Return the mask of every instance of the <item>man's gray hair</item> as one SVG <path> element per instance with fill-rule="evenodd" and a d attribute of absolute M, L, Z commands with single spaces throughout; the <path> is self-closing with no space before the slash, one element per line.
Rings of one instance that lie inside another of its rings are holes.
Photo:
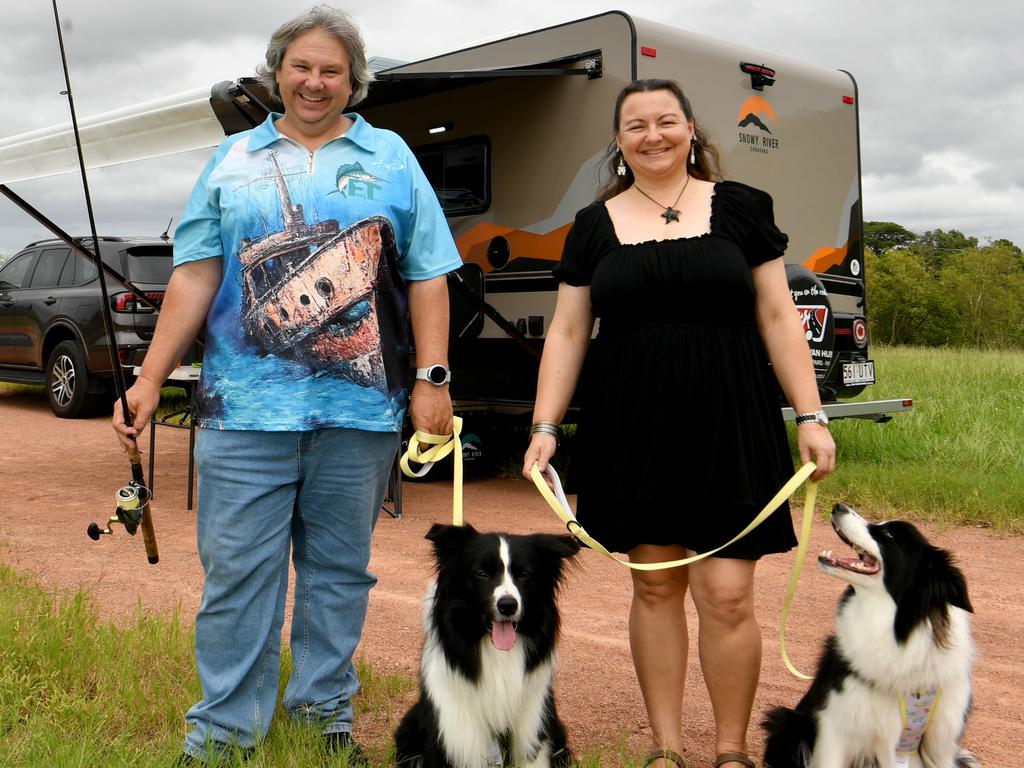
<path fill-rule="evenodd" d="M 285 52 L 296 37 L 313 30 L 323 30 L 343 45 L 348 54 L 352 92 L 347 106 L 352 107 L 364 99 L 374 76 L 368 67 L 363 40 L 358 27 L 348 14 L 327 5 L 317 5 L 298 17 L 281 25 L 274 33 L 266 49 L 265 64 L 258 66 L 256 72 L 260 81 L 276 99 L 281 99 L 275 77 L 280 69 Z"/>

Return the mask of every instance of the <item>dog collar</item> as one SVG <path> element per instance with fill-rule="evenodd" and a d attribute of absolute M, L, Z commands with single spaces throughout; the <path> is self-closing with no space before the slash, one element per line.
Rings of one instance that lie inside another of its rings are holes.
<path fill-rule="evenodd" d="M 908 692 L 900 696 L 901 716 L 903 727 L 896 745 L 897 766 L 909 765 L 909 756 L 918 752 L 922 740 L 926 731 L 939 696 L 937 689 Z"/>

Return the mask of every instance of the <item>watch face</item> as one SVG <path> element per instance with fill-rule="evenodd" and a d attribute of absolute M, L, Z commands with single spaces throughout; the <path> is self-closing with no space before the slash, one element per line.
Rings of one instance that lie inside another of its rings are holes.
<path fill-rule="evenodd" d="M 442 366 L 436 365 L 427 369 L 427 377 L 430 382 L 436 385 L 440 385 L 445 383 L 447 379 L 447 370 Z"/>

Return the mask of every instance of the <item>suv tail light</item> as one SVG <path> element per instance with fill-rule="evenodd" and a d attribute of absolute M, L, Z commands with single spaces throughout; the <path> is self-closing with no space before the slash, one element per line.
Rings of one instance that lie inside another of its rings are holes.
<path fill-rule="evenodd" d="M 121 293 L 114 295 L 111 299 L 112 311 L 123 313 L 140 314 L 146 314 L 153 313 L 155 309 L 140 301 L 132 293 Z M 146 292 L 144 295 L 159 307 L 164 296 L 164 292 Z"/>
<path fill-rule="evenodd" d="M 852 324 L 852 334 L 854 342 L 858 348 L 863 348 L 867 344 L 867 327 L 864 318 L 856 318 Z"/>

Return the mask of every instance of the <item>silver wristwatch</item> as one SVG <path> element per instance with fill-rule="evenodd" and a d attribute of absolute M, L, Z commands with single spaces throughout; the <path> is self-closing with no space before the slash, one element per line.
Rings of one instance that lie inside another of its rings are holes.
<path fill-rule="evenodd" d="M 435 386 L 442 386 L 450 382 L 451 378 L 451 373 L 449 369 L 441 364 L 436 364 L 432 366 L 423 368 L 417 368 L 415 372 L 415 379 L 428 381 Z"/>
<path fill-rule="evenodd" d="M 823 426 L 827 426 L 829 422 L 827 414 L 822 409 L 814 412 L 802 414 L 797 414 L 795 418 L 795 423 L 799 425 L 807 423 L 815 423 Z"/>

